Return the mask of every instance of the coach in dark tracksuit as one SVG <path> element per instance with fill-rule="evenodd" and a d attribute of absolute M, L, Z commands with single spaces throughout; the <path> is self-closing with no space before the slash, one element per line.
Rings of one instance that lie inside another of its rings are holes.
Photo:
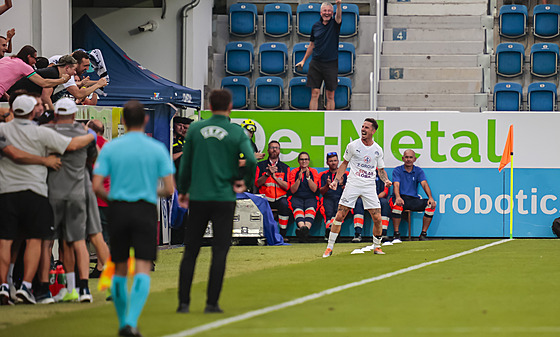
<path fill-rule="evenodd" d="M 185 247 L 180 269 L 179 284 L 179 306 L 176 312 L 189 313 L 190 293 L 196 261 L 208 222 L 212 221 L 213 230 L 212 251 L 212 258 L 207 293 L 205 313 L 222 313 L 218 303 L 223 281 L 227 254 L 231 243 L 233 220 L 236 203 L 236 194 L 245 191 L 247 186 L 251 185 L 255 175 L 256 160 L 250 140 L 239 125 L 231 123 L 229 117 L 232 106 L 232 97 L 228 90 L 213 90 L 209 97 L 210 105 L 213 115 L 210 119 L 193 123 L 187 133 L 180 167 L 178 183 L 179 201 L 182 206 L 189 209 L 189 220 L 186 226 Z M 244 153 L 246 167 L 239 168 L 239 154 Z"/>

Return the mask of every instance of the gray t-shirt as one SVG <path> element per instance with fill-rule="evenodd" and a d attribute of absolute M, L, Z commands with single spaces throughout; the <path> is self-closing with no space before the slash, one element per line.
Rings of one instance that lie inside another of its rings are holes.
<path fill-rule="evenodd" d="M 61 158 L 62 162 L 62 167 L 57 171 L 50 170 L 48 176 L 47 183 L 49 190 L 49 199 L 65 200 L 74 199 L 85 199 L 85 181 L 86 159 L 96 154 L 97 150 L 94 141 L 90 145 L 78 150 L 64 153 Z M 52 129 L 61 134 L 68 137 L 75 137 L 87 134 L 82 123 L 75 122 L 72 124 L 47 124 L 42 126 Z"/>
<path fill-rule="evenodd" d="M 0 132 L 0 158 L 2 158 L 3 154 L 2 150 L 7 146 L 12 144 L 10 144 L 10 143 L 3 134 L 3 133 Z"/>
<path fill-rule="evenodd" d="M 0 131 L 13 146 L 28 153 L 40 156 L 46 156 L 52 153 L 64 153 L 70 142 L 71 138 L 63 136 L 51 129 L 37 126 L 33 121 L 16 118 L 12 121 L 7 123 L 0 123 Z M 40 165 L 18 165 L 11 160 L 4 156 L 0 160 L 0 194 L 30 190 L 44 197 L 48 197 L 48 191 L 46 182 L 47 176 L 47 167 Z"/>

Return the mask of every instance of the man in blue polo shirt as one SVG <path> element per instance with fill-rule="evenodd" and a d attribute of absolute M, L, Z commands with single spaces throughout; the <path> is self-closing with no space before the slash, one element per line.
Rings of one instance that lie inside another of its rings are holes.
<path fill-rule="evenodd" d="M 342 13 L 341 0 L 336 0 L 337 10 L 333 21 L 333 6 L 327 2 L 322 3 L 320 12 L 321 18 L 312 27 L 309 46 L 304 57 L 300 62 L 296 64 L 296 67 L 303 67 L 307 59 L 311 57 L 307 79 L 307 86 L 311 88 L 311 97 L 309 106 L 309 110 L 317 110 L 321 86 L 323 81 L 325 82 L 327 101 L 326 110 L 335 110 L 334 94 L 338 83 L 338 52 L 339 36 L 342 19 Z"/>
<path fill-rule="evenodd" d="M 124 105 L 123 116 L 127 133 L 105 145 L 99 155 L 94 168 L 93 188 L 99 198 L 109 202 L 107 218 L 111 245 L 111 257 L 115 264 L 115 272 L 111 291 L 119 322 L 119 336 L 142 336 L 137 328 L 137 322 L 149 294 L 152 262 L 156 259 L 157 245 L 157 197 L 170 196 L 174 190 L 173 176 L 175 169 L 168 150 L 162 143 L 145 135 L 144 128 L 148 120 L 143 105 L 137 101 L 130 101 Z M 127 287 L 127 265 L 130 247 L 135 247 L 136 273 L 130 293 Z M 111 187 L 108 195 L 102 182 L 106 176 L 111 178 Z M 160 178 L 163 182 L 163 187 L 157 187 Z"/>
<path fill-rule="evenodd" d="M 403 211 L 409 210 L 414 211 L 424 211 L 422 232 L 419 238 L 420 241 L 426 240 L 427 232 L 431 222 L 436 206 L 436 202 L 433 198 L 424 171 L 419 167 L 414 165 L 416 158 L 415 152 L 409 149 L 404 152 L 402 157 L 404 165 L 395 168 L 392 173 L 393 183 L 393 194 L 389 202 L 391 207 L 394 230 L 394 238 L 393 243 L 400 243 L 399 227 L 401 220 Z M 416 189 L 420 183 L 429 199 L 422 199 L 418 194 Z"/>

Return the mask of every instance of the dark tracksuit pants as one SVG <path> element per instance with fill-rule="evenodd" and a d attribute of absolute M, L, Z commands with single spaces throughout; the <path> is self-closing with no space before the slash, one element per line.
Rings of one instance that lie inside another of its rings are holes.
<path fill-rule="evenodd" d="M 203 236 L 207 227 L 208 221 L 212 221 L 213 232 L 212 247 L 212 257 L 207 292 L 207 305 L 217 305 L 222 287 L 227 255 L 231 244 L 234 214 L 236 201 L 190 201 L 189 206 L 189 219 L 185 231 L 185 248 L 180 268 L 179 289 L 179 299 L 180 303 L 190 303 L 190 294 L 196 261 L 198 255 L 203 241 Z"/>

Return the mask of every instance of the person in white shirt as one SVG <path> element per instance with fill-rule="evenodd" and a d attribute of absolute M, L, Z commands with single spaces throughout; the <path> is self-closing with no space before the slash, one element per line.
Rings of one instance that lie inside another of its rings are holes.
<path fill-rule="evenodd" d="M 347 183 L 339 202 L 338 210 L 329 235 L 328 244 L 323 256 L 325 258 L 332 255 L 333 248 L 341 228 L 342 223 L 350 209 L 354 208 L 357 198 L 361 197 L 363 202 L 364 207 L 370 214 L 374 222 L 373 235 L 374 254 L 385 254 L 381 249 L 381 241 L 382 227 L 380 203 L 377 195 L 375 182 L 376 178 L 376 169 L 378 170 L 380 179 L 384 182 L 387 187 L 391 186 L 391 183 L 384 168 L 383 151 L 381 147 L 373 141 L 373 134 L 377 131 L 378 125 L 374 118 L 366 118 L 363 123 L 361 130 L 361 139 L 356 140 L 348 144 L 343 157 L 344 160 L 338 169 L 335 179 L 330 184 L 331 189 L 336 190 L 338 183 L 344 174 L 348 166 L 350 167 L 350 172 L 347 179 Z"/>

